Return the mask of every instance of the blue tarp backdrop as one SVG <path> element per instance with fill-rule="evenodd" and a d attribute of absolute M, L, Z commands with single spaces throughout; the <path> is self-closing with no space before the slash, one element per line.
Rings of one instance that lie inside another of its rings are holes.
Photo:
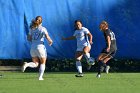
<path fill-rule="evenodd" d="M 50 58 L 73 58 L 75 53 L 76 47 L 76 40 L 68 41 L 62 41 L 60 37 L 67 37 L 73 35 L 74 31 L 74 20 L 79 19 L 83 21 L 83 25 L 88 28 L 93 35 L 93 43 L 91 52 L 91 56 L 97 57 L 102 49 L 105 45 L 103 34 L 99 29 L 99 23 L 103 20 L 107 20 L 110 25 L 110 27 L 114 32 L 116 34 L 118 50 L 115 58 L 133 58 L 140 59 L 140 29 L 139 31 L 140 23 L 139 19 L 140 11 L 140 0 L 0 0 L 0 59 L 15 59 L 30 58 L 30 43 L 26 39 L 28 31 L 28 28 L 32 19 L 39 15 L 43 17 L 43 26 L 45 26 L 54 42 L 52 46 L 53 47 L 47 46 L 47 40 L 45 44 L 47 49 L 49 59 Z"/>

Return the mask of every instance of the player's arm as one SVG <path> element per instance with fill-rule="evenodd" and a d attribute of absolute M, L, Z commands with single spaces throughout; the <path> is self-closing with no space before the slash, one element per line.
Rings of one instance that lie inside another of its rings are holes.
<path fill-rule="evenodd" d="M 75 36 L 71 36 L 66 38 L 62 37 L 62 40 L 72 40 L 76 38 Z"/>
<path fill-rule="evenodd" d="M 44 34 L 46 39 L 47 39 L 50 46 L 51 46 L 53 42 L 48 33 L 46 28 L 43 28 L 43 34 Z"/>
<path fill-rule="evenodd" d="M 50 46 L 51 46 L 53 42 L 48 33 L 46 33 L 45 36 L 48 41 Z"/>
<path fill-rule="evenodd" d="M 107 52 L 111 51 L 110 50 L 111 42 L 110 36 L 107 36 L 107 45 L 108 43 Z"/>
<path fill-rule="evenodd" d="M 90 44 L 93 44 L 92 39 L 93 37 L 91 33 L 89 32 L 87 35 L 89 36 L 89 40 Z"/>

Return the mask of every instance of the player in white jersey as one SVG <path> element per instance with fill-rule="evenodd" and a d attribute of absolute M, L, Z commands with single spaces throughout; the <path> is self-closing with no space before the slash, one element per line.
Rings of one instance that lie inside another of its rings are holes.
<path fill-rule="evenodd" d="M 53 42 L 48 33 L 46 28 L 42 26 L 42 17 L 40 16 L 38 16 L 34 19 L 36 20 L 33 20 L 30 26 L 30 30 L 27 38 L 30 42 L 31 40 L 31 48 L 30 53 L 32 57 L 32 61 L 34 62 L 28 62 L 30 63 L 24 62 L 24 64 L 22 68 L 23 73 L 27 67 L 35 68 L 38 67 L 38 66 L 40 62 L 39 75 L 39 80 L 44 80 L 43 77 L 44 72 L 45 70 L 45 66 L 47 58 L 47 54 L 46 49 L 44 43 L 44 41 L 45 37 L 48 41 L 50 46 L 51 46 Z"/>
<path fill-rule="evenodd" d="M 62 40 L 70 40 L 77 39 L 77 48 L 75 57 L 76 59 L 76 65 L 78 72 L 78 74 L 74 76 L 79 77 L 83 77 L 82 71 L 82 67 L 81 60 L 84 54 L 88 62 L 90 58 L 90 52 L 89 54 L 91 47 L 92 42 L 93 44 L 92 39 L 92 35 L 87 28 L 83 27 L 82 26 L 82 22 L 80 20 L 76 20 L 75 23 L 75 27 L 76 29 L 74 34 L 73 35 L 73 36 L 66 38 L 62 38 Z M 88 41 L 88 36 L 90 38 Z"/>

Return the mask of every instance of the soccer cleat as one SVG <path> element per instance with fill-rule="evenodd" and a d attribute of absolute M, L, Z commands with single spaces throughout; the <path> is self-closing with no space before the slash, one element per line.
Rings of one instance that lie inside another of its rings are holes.
<path fill-rule="evenodd" d="M 39 80 L 45 80 L 41 77 L 39 77 Z"/>
<path fill-rule="evenodd" d="M 81 73 L 77 74 L 76 73 L 75 77 L 83 77 L 83 74 Z"/>
<path fill-rule="evenodd" d="M 23 73 L 27 67 L 27 65 L 26 67 L 27 62 L 24 62 L 24 63 L 21 70 L 22 70 Z"/>
<path fill-rule="evenodd" d="M 96 77 L 99 78 L 102 76 L 99 74 L 98 73 Z"/>
<path fill-rule="evenodd" d="M 110 66 L 106 66 L 105 70 L 107 75 L 109 72 Z"/>

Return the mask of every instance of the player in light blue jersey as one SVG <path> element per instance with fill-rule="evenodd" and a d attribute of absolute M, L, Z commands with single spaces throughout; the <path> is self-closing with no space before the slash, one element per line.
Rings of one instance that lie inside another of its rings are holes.
<path fill-rule="evenodd" d="M 27 38 L 30 42 L 31 40 L 31 48 L 30 53 L 32 57 L 32 61 L 34 62 L 28 62 L 30 63 L 24 62 L 24 64 L 22 68 L 23 73 L 27 67 L 35 68 L 38 67 L 38 66 L 40 62 L 39 75 L 39 80 L 44 80 L 43 77 L 44 72 L 45 70 L 45 66 L 47 58 L 47 54 L 46 49 L 44 43 L 44 41 L 45 37 L 48 41 L 50 46 L 51 46 L 53 42 L 48 33 L 46 28 L 42 26 L 42 17 L 40 16 L 38 16 L 34 19 L 36 20 L 33 20 L 30 26 L 30 30 Z"/>
<path fill-rule="evenodd" d="M 91 49 L 91 44 L 93 43 L 92 40 L 92 35 L 87 28 L 83 27 L 82 26 L 82 22 L 80 20 L 76 20 L 75 23 L 75 27 L 76 29 L 74 34 L 73 35 L 73 36 L 66 38 L 62 38 L 62 40 L 70 40 L 77 39 L 77 48 L 75 57 L 76 59 L 76 65 L 78 72 L 78 74 L 74 76 L 79 77 L 83 77 L 82 71 L 82 67 L 81 60 L 84 54 L 87 60 L 88 61 L 89 61 L 91 57 L 90 58 L 90 53 L 89 53 Z M 89 36 L 89 40 L 88 38 Z"/>

